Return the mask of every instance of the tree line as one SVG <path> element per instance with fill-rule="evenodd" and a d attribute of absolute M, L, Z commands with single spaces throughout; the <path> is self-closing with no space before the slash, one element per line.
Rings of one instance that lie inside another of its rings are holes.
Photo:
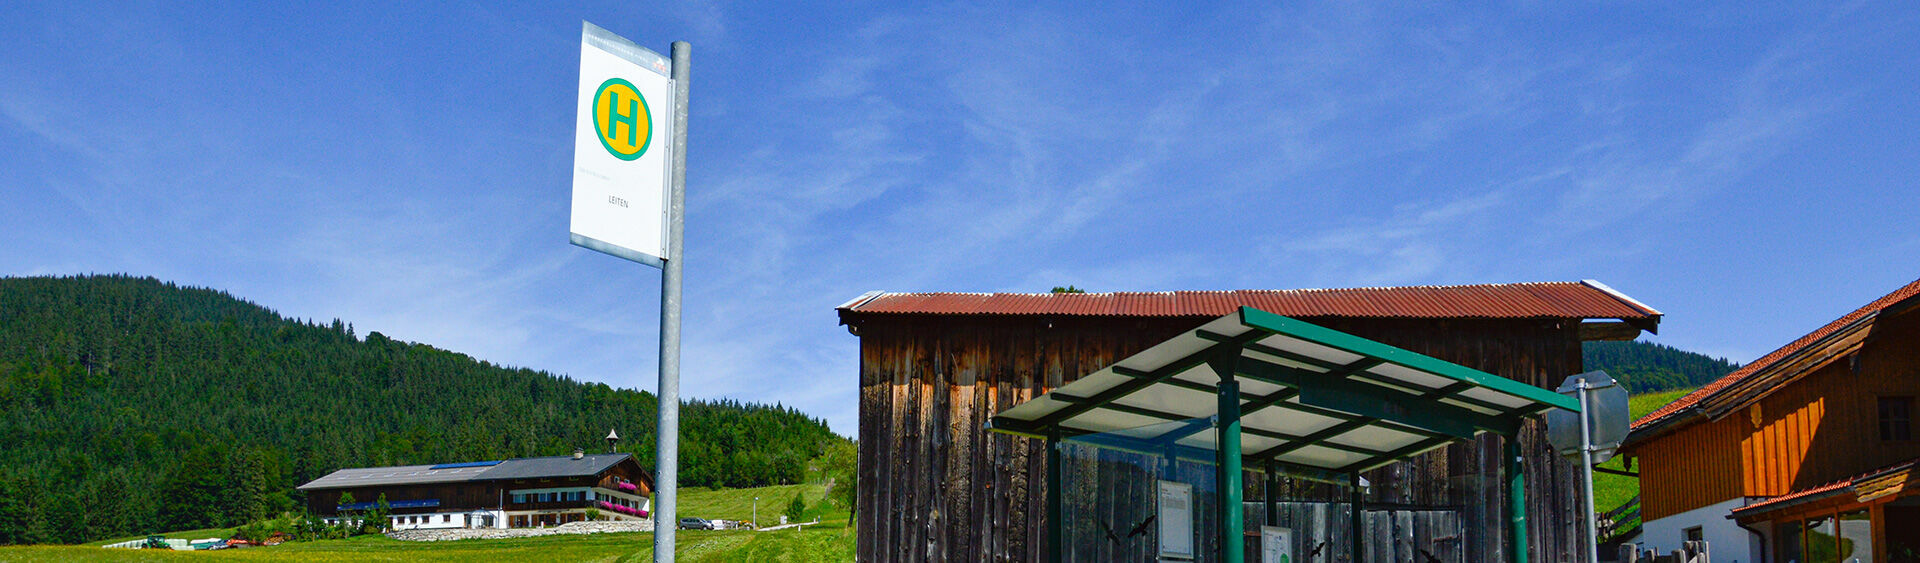
<path fill-rule="evenodd" d="M 1583 353 L 1586 370 L 1603 370 L 1626 386 L 1631 394 L 1696 388 L 1738 369 L 1740 365 L 1723 358 L 1716 358 L 1659 344 L 1641 341 L 1597 341 L 1583 343 Z"/>
<path fill-rule="evenodd" d="M 609 427 L 625 437 L 619 447 L 652 466 L 656 397 L 650 393 L 579 381 L 541 371 L 500 366 L 427 345 L 394 340 L 375 332 L 359 337 L 348 323 L 294 320 L 223 292 L 122 275 L 0 278 L 0 445 L 0 544 L 71 543 L 159 531 L 234 526 L 302 509 L 305 499 L 293 487 L 339 468 L 469 461 L 566 454 L 577 448 L 597 449 Z M 810 461 L 847 439 L 831 433 L 824 421 L 781 405 L 689 400 L 682 406 L 681 481 L 686 486 L 747 487 L 801 482 Z"/>

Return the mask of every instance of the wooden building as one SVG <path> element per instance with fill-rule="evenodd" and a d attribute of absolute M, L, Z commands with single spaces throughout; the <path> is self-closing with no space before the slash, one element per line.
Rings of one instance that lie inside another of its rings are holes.
<path fill-rule="evenodd" d="M 1639 469 L 1644 526 L 1639 542 L 1664 552 L 1689 539 L 1707 539 L 1718 561 L 1920 561 L 1920 491 L 1904 488 L 1920 454 L 1920 436 L 1914 427 L 1915 400 L 1920 394 L 1920 313 L 1920 280 L 1880 298 L 1635 421 L 1621 452 Z"/>
<path fill-rule="evenodd" d="M 1046 556 L 1043 442 L 985 431 L 982 426 L 991 416 L 1243 306 L 1276 313 L 1545 388 L 1582 369 L 1580 341 L 1629 338 L 1657 327 L 1660 313 L 1598 283 L 1590 282 L 1314 290 L 1075 294 L 868 293 L 838 308 L 841 322 L 861 340 L 860 479 L 856 511 L 860 561 L 1040 561 Z M 1405 507 L 1448 506 L 1459 509 L 1468 529 L 1497 529 L 1505 520 L 1505 493 L 1500 487 L 1458 486 L 1447 483 L 1498 482 L 1504 443 L 1485 435 L 1471 443 L 1457 445 L 1369 473 L 1368 504 Z M 1581 551 L 1579 480 L 1574 465 L 1553 454 L 1537 422 L 1520 434 L 1525 459 L 1531 561 L 1574 561 Z M 1462 549 L 1466 561 L 1494 561 L 1505 551 L 1500 534 L 1490 532 Z M 1316 486 L 1289 487 L 1288 499 L 1312 501 Z"/>
<path fill-rule="evenodd" d="M 592 455 L 577 451 L 574 455 L 444 464 L 340 469 L 297 488 L 307 492 L 309 512 L 332 522 L 365 512 L 383 497 L 391 508 L 391 525 L 396 529 L 437 528 L 515 528 L 549 526 L 584 520 L 590 508 L 609 520 L 643 520 L 649 516 L 652 479 L 628 453 Z"/>

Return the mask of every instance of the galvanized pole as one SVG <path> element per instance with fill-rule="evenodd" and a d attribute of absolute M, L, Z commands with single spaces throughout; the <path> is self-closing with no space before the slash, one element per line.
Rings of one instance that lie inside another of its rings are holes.
<path fill-rule="evenodd" d="M 679 358 L 680 348 L 682 270 L 684 265 L 683 235 L 684 227 L 690 50 L 690 43 L 677 41 L 671 45 L 672 77 L 674 84 L 672 144 L 669 211 L 668 256 L 663 265 L 661 300 L 656 468 L 656 503 L 654 515 L 654 561 L 661 563 L 671 563 L 674 559 L 675 532 L 677 525 L 677 474 Z"/>
<path fill-rule="evenodd" d="M 1586 526 L 1587 535 L 1586 550 L 1588 563 L 1598 563 L 1597 527 L 1593 486 L 1593 449 L 1591 439 L 1591 411 L 1589 407 L 1589 383 L 1584 376 L 1579 378 L 1576 385 L 1579 395 L 1580 404 L 1581 446 L 1582 461 L 1581 474 L 1584 478 L 1583 482 L 1585 499 L 1584 521 Z"/>

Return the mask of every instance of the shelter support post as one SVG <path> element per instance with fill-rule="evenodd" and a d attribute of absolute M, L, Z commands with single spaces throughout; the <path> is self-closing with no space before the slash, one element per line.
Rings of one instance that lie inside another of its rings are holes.
<path fill-rule="evenodd" d="M 1063 511 L 1064 503 L 1062 486 L 1063 478 L 1060 432 L 1056 429 L 1049 431 L 1046 443 L 1047 480 L 1046 484 L 1047 550 L 1049 562 L 1064 561 L 1064 534 Z"/>
<path fill-rule="evenodd" d="M 1276 488 L 1279 480 L 1274 462 L 1270 460 L 1265 463 L 1264 471 L 1265 481 L 1263 488 L 1264 498 L 1264 517 L 1263 526 L 1278 526 L 1277 510 L 1278 506 L 1278 497 Z"/>
<path fill-rule="evenodd" d="M 1217 506 L 1220 538 L 1220 560 L 1226 563 L 1242 563 L 1244 559 L 1244 518 L 1241 440 L 1240 399 L 1237 380 L 1229 372 L 1223 374 L 1218 393 L 1217 444 L 1218 489 L 1220 496 Z"/>
<path fill-rule="evenodd" d="M 1351 561 L 1364 561 L 1364 543 L 1363 539 L 1364 515 L 1364 502 L 1360 475 L 1357 471 L 1349 474 L 1350 500 L 1351 509 L 1350 520 L 1350 537 Z"/>
<path fill-rule="evenodd" d="M 1507 560 L 1512 563 L 1528 563 L 1527 535 L 1527 519 L 1523 462 L 1517 434 L 1504 437 L 1505 449 L 1505 476 L 1507 483 L 1508 508 L 1510 521 L 1507 530 Z"/>

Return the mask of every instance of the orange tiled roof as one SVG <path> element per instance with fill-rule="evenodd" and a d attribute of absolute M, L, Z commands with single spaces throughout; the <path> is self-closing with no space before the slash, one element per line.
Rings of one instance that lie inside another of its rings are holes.
<path fill-rule="evenodd" d="M 1869 315 L 1875 314 L 1891 305 L 1920 294 L 1920 280 L 1916 280 L 1787 344 L 1736 370 L 1640 418 L 1632 424 L 1632 428 L 1637 430 L 1662 420 L 1709 398 L 1756 374 L 1766 370 L 1810 345 Z"/>

